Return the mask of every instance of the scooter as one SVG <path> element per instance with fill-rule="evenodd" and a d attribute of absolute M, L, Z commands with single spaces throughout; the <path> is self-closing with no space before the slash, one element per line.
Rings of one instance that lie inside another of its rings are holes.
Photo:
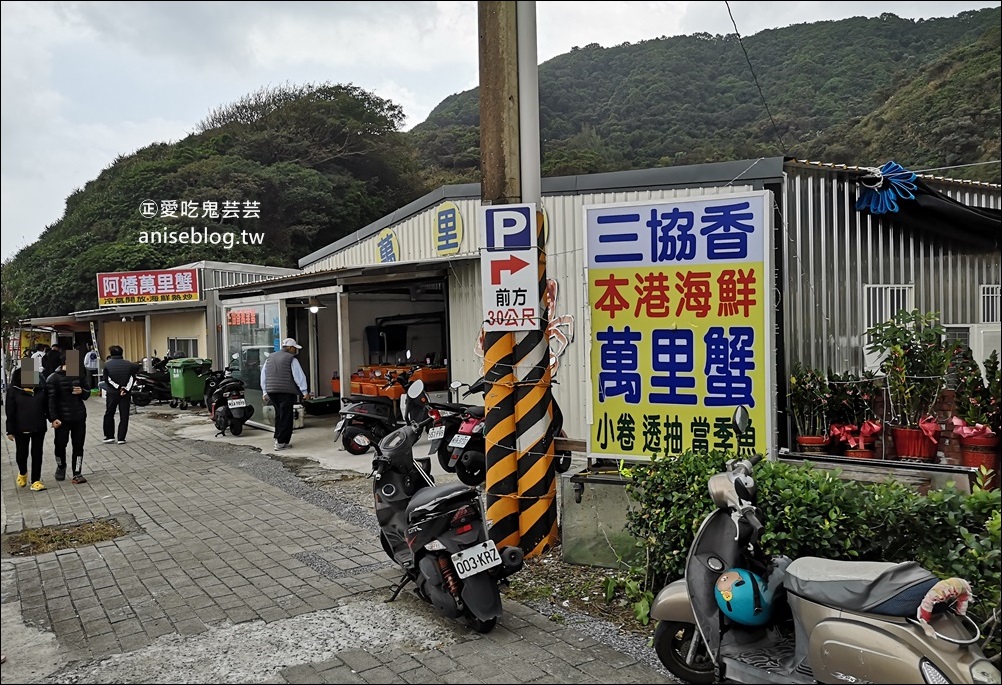
<path fill-rule="evenodd" d="M 986 659 L 978 645 L 981 630 L 965 615 L 970 589 L 966 581 L 954 578 L 943 581 L 914 562 L 896 563 L 835 561 L 813 557 L 766 559 L 758 542 L 763 526 L 755 501 L 754 467 L 763 457 L 759 454 L 749 459 L 731 459 L 725 472 L 710 477 L 708 485 L 716 509 L 702 522 L 689 552 L 684 579 L 669 584 L 655 597 L 650 616 L 659 621 L 653 641 L 658 656 L 669 671 L 684 681 L 700 684 L 721 681 L 755 683 L 1000 683 L 1000 671 Z M 739 435 L 748 429 L 748 412 L 739 406 L 732 421 Z"/>
<path fill-rule="evenodd" d="M 334 441 L 340 439 L 343 448 L 352 455 L 363 455 L 369 448 L 354 439 L 357 434 L 364 434 L 368 439 L 368 444 L 376 443 L 404 422 L 420 419 L 426 410 L 418 404 L 409 407 L 409 398 L 406 392 L 401 395 L 398 403 L 389 397 L 368 395 L 353 396 L 342 399 L 341 418 L 334 428 Z M 386 389 L 398 383 L 406 389 L 410 383 L 410 375 L 404 371 L 389 379 Z"/>
<path fill-rule="evenodd" d="M 162 359 L 154 356 L 151 362 L 151 372 L 141 371 L 136 374 L 136 381 L 132 387 L 131 394 L 133 403 L 140 407 L 148 406 L 153 400 L 159 403 L 168 402 L 171 407 L 177 407 L 177 400 L 172 397 L 169 373 L 167 369 L 167 362 L 171 359 L 169 355 Z"/>
<path fill-rule="evenodd" d="M 211 382 L 212 388 L 211 394 L 207 398 L 206 403 L 213 418 L 214 424 L 218 431 L 215 436 L 225 436 L 227 428 L 235 436 L 241 436 L 244 425 L 253 415 L 255 410 L 253 406 L 247 404 L 245 393 L 245 384 L 242 380 L 232 377 L 232 367 L 225 367 L 222 377 L 211 375 L 206 382 L 207 390 Z"/>
<path fill-rule="evenodd" d="M 414 583 L 417 595 L 434 606 L 443 615 L 453 619 L 463 617 L 476 632 L 485 633 L 492 631 L 502 614 L 499 584 L 502 579 L 520 570 L 523 564 L 523 552 L 518 546 L 508 546 L 499 550 L 488 535 L 481 499 L 477 489 L 456 483 L 436 486 L 430 474 L 430 460 L 419 466 L 413 455 L 413 447 L 424 429 L 435 420 L 429 416 L 420 422 L 407 424 L 390 433 L 374 446 L 372 472 L 375 512 L 380 528 L 380 540 L 385 553 L 405 572 L 388 601 L 393 601 L 408 583 Z M 413 400 L 423 391 L 423 381 L 417 380 L 407 390 Z M 368 450 L 369 440 L 366 433 L 357 433 L 353 439 Z"/>
<path fill-rule="evenodd" d="M 441 467 L 447 472 L 454 473 L 458 462 L 458 455 L 454 460 L 451 446 L 452 442 L 469 416 L 470 410 L 483 412 L 483 406 L 457 402 L 455 403 L 436 403 L 430 404 L 430 412 L 436 419 L 435 426 L 428 431 L 429 443 L 429 455 L 436 454 Z M 480 378 L 471 385 L 454 380 L 450 385 L 450 392 L 458 393 L 463 386 L 469 388 L 462 396 L 462 400 L 476 392 L 482 393 L 486 391 L 486 385 L 484 379 Z"/>
<path fill-rule="evenodd" d="M 486 463 L 485 410 L 483 406 L 471 405 L 462 416 L 459 427 L 447 445 L 449 452 L 448 461 L 442 466 L 446 471 L 455 472 L 460 481 L 471 486 L 481 485 L 485 482 L 487 467 Z M 554 401 L 554 415 L 550 425 L 550 434 L 554 436 L 563 435 L 563 415 L 558 404 Z M 571 455 L 556 455 L 553 461 L 555 472 L 560 473 L 566 472 L 571 466 Z M 464 398 L 475 392 L 486 392 L 486 384 L 483 378 L 477 380 L 463 395 Z"/>

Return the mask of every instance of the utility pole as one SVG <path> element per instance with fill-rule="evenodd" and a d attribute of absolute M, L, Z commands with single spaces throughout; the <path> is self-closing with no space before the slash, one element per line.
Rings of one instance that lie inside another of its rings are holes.
<path fill-rule="evenodd" d="M 537 213 L 535 230 L 538 274 L 536 296 L 541 316 L 535 329 L 515 333 L 490 331 L 485 334 L 485 378 L 490 387 L 485 402 L 488 519 L 492 520 L 491 535 L 497 546 L 519 545 L 528 558 L 544 552 L 557 542 L 556 483 L 553 462 L 553 404 L 550 381 L 547 308 L 545 300 L 546 262 L 542 212 Z M 482 200 L 483 205 L 540 203 L 538 91 L 534 2 L 478 2 L 480 74 L 480 121 Z"/>

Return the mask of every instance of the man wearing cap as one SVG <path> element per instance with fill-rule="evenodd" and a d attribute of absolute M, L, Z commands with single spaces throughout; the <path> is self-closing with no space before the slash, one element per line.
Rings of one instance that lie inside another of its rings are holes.
<path fill-rule="evenodd" d="M 290 445 L 293 429 L 293 416 L 294 406 L 300 394 L 305 399 L 309 399 L 307 379 L 302 367 L 296 356 L 301 346 L 292 338 L 287 338 L 282 341 L 281 349 L 268 357 L 261 369 L 260 379 L 264 402 L 270 402 L 275 408 L 275 450 L 286 450 Z"/>

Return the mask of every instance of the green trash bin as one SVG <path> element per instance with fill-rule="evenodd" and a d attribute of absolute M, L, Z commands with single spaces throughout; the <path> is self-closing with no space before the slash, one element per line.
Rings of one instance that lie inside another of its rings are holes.
<path fill-rule="evenodd" d="M 211 368 L 212 360 L 199 358 L 182 358 L 169 361 L 167 367 L 170 378 L 172 401 L 172 406 L 179 406 L 184 410 L 189 404 L 204 403 L 204 389 L 207 375 Z"/>

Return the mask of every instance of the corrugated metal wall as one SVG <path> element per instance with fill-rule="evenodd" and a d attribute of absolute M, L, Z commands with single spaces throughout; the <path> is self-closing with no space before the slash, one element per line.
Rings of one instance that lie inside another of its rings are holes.
<path fill-rule="evenodd" d="M 804 168 L 788 166 L 781 220 L 785 220 L 782 263 L 786 284 L 781 294 L 784 324 L 785 361 L 788 369 L 793 361 L 838 372 L 862 369 L 864 361 L 864 306 L 866 285 L 914 285 L 914 307 L 924 312 L 939 311 L 943 324 L 967 324 L 979 322 L 979 285 L 1000 283 L 1000 254 L 965 249 L 945 238 L 916 233 L 891 226 L 889 222 L 855 210 L 856 186 L 848 182 L 845 174 L 829 168 Z M 968 188 L 930 181 L 930 185 L 966 204 L 999 208 L 999 190 Z"/>

